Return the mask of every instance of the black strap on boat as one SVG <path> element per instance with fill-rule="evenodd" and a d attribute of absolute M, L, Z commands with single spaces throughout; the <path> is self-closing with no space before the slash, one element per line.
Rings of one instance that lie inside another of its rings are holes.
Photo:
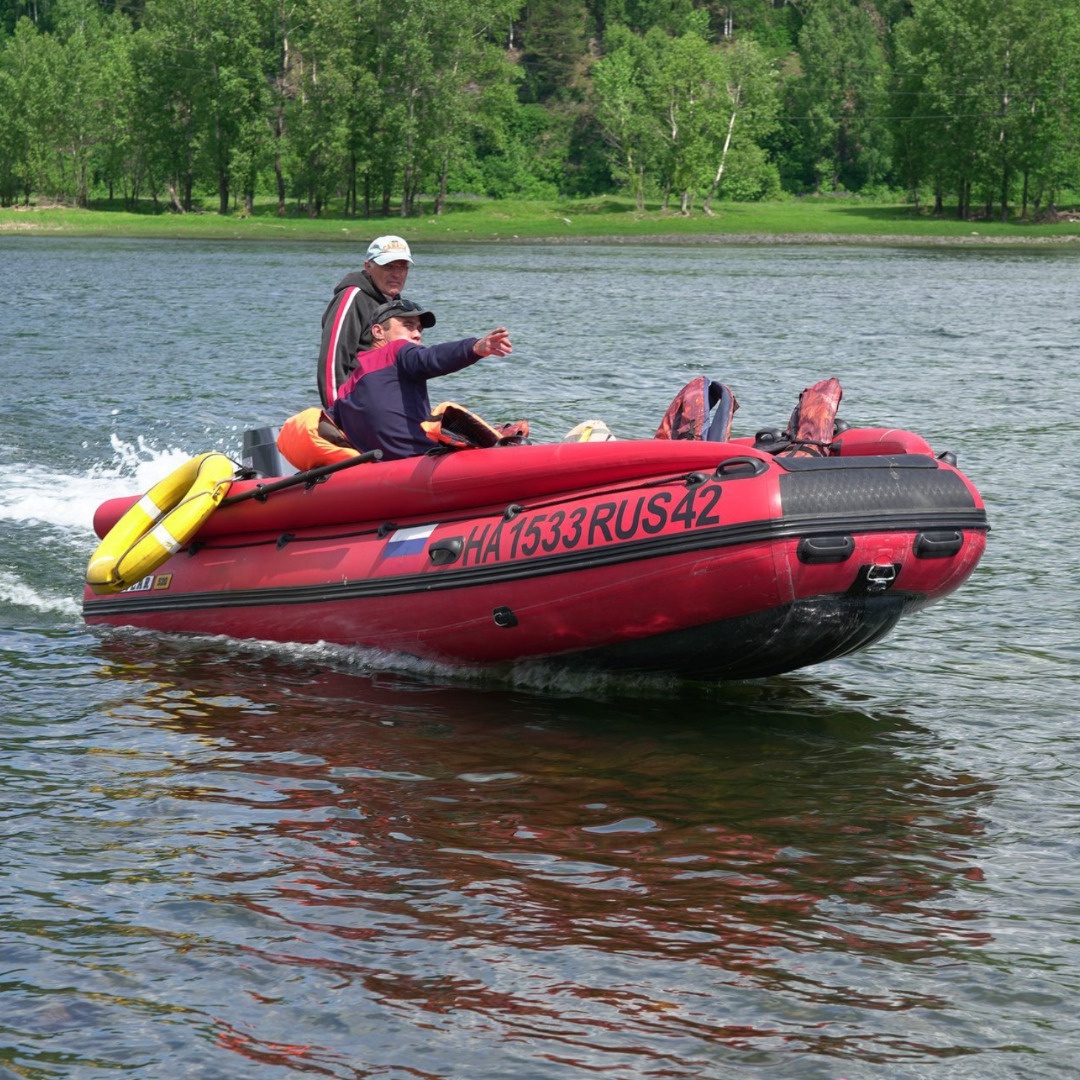
<path fill-rule="evenodd" d="M 362 453 L 356 457 L 307 470 L 268 484 L 259 484 L 249 490 L 234 496 L 226 496 L 218 506 L 222 507 L 235 504 L 250 499 L 265 502 L 269 495 L 285 489 L 301 485 L 310 488 L 323 481 L 332 474 L 358 465 L 380 460 L 383 455 L 382 450 L 377 449 Z"/>

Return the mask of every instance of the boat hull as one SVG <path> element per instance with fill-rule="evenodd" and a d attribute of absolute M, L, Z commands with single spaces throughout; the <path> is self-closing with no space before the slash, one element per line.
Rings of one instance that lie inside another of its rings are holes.
<path fill-rule="evenodd" d="M 642 442 L 500 448 L 365 465 L 330 477 L 320 484 L 255 498 L 258 481 L 241 481 L 187 547 L 137 586 L 113 596 L 84 595 L 86 621 L 172 632 L 373 647 L 455 665 L 487 665 L 543 660 L 606 670 L 667 672 L 707 680 L 758 677 L 802 667 L 865 647 L 888 632 L 901 617 L 949 594 L 971 575 L 985 547 L 986 515 L 976 490 L 955 468 L 922 452 L 873 453 L 894 443 L 846 437 L 851 452 L 836 458 L 778 459 L 744 444 Z M 105 503 L 95 521 L 103 536 L 132 500 Z"/>

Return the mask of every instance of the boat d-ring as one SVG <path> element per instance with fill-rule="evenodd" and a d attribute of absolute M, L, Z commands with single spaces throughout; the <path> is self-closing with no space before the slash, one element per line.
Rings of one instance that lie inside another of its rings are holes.
<path fill-rule="evenodd" d="M 866 575 L 865 584 L 867 592 L 879 592 L 887 590 L 895 582 L 898 571 L 896 564 L 888 563 L 886 564 L 872 564 L 866 568 Z"/>
<path fill-rule="evenodd" d="M 858 596 L 881 593 L 892 587 L 896 580 L 899 573 L 900 567 L 898 563 L 886 563 L 882 564 L 862 564 L 848 592 L 849 595 Z"/>

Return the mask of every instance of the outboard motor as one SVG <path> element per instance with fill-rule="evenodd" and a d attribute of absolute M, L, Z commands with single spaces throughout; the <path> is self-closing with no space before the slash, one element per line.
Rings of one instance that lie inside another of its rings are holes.
<path fill-rule="evenodd" d="M 268 426 L 248 430 L 243 432 L 241 462 L 244 467 L 252 469 L 258 477 L 281 477 L 291 475 L 297 471 L 287 461 L 277 448 L 276 439 L 280 429 L 275 427 Z"/>

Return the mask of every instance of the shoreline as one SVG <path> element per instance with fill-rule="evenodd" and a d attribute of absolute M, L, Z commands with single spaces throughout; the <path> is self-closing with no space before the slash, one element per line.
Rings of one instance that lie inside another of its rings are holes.
<path fill-rule="evenodd" d="M 1080 244 L 1080 235 L 1070 234 L 1055 236 L 992 236 L 974 232 L 969 235 L 943 235 L 880 233 L 816 233 L 753 232 L 749 233 L 650 233 L 550 235 L 431 236 L 420 233 L 414 243 L 449 245 L 476 244 L 566 245 L 745 246 L 824 246 L 1035 247 L 1075 246 Z M 171 230 L 135 232 L 123 228 L 86 231 L 0 221 L 0 238 L 11 236 L 42 238 L 203 241 L 223 242 L 332 243 L 357 243 L 356 236 L 292 235 L 242 234 L 235 230 L 224 229 L 207 233 L 184 232 Z M 365 232 L 378 232 L 381 226 L 374 225 Z M 413 233 L 398 225 L 399 231 Z"/>
<path fill-rule="evenodd" d="M 443 243 L 468 242 L 506 242 L 522 244 L 660 244 L 668 246 L 691 245 L 731 245 L 754 246 L 805 245 L 889 245 L 900 244 L 910 246 L 1027 246 L 1068 245 L 1080 242 L 1080 235 L 1044 236 L 987 236 L 976 233 L 966 236 L 944 236 L 882 233 L 877 234 L 807 233 L 656 234 L 611 236 L 513 237 L 494 237 L 483 239 L 432 241 Z"/>
<path fill-rule="evenodd" d="M 258 208 L 253 215 L 222 216 L 202 208 L 183 215 L 147 214 L 116 209 L 82 209 L 46 206 L 0 208 L 0 238 L 15 237 L 230 241 L 367 244 L 373 234 L 401 233 L 417 244 L 539 244 L 703 246 L 814 246 L 1074 248 L 1080 238 L 1080 223 L 1072 212 L 1052 222 L 972 220 L 917 215 L 900 203 L 839 203 L 834 200 L 776 202 L 765 204 L 727 204 L 709 219 L 683 217 L 653 208 L 640 213 L 615 198 L 577 202 L 549 201 L 459 201 L 440 216 L 350 218 L 279 216 Z"/>

